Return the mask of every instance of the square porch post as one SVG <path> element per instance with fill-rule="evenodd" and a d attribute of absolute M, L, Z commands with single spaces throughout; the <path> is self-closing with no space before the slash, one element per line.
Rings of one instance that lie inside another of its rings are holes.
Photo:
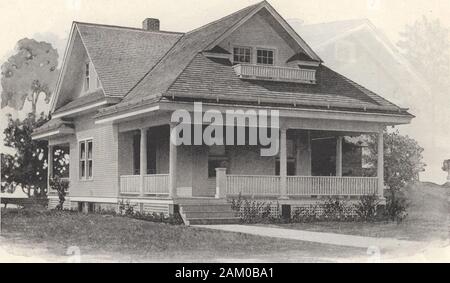
<path fill-rule="evenodd" d="M 378 157 L 377 166 L 378 188 L 378 194 L 379 198 L 383 199 L 384 197 L 384 129 L 381 129 L 379 133 L 378 134 L 378 148 L 377 153 Z"/>
<path fill-rule="evenodd" d="M 281 128 L 280 133 L 280 199 L 288 199 L 287 192 L 287 129 L 285 128 Z"/>
<path fill-rule="evenodd" d="M 47 187 L 49 193 L 50 191 L 50 181 L 53 176 L 53 156 L 54 146 L 49 144 L 48 147 L 48 170 L 47 183 Z"/>
<path fill-rule="evenodd" d="M 170 144 L 169 155 L 169 197 L 172 198 L 176 198 L 177 196 L 177 180 L 176 182 L 177 174 L 177 146 L 175 142 L 176 142 L 175 132 L 174 128 L 176 127 L 176 123 L 170 123 L 169 144 Z"/>
<path fill-rule="evenodd" d="M 343 173 L 342 160 L 343 153 L 342 152 L 343 138 L 342 136 L 338 136 L 337 138 L 336 147 L 336 176 L 338 177 L 342 177 Z"/>
<path fill-rule="evenodd" d="M 141 130 L 140 143 L 140 196 L 144 196 L 145 194 L 145 176 L 147 173 L 147 138 L 148 128 L 142 128 Z"/>

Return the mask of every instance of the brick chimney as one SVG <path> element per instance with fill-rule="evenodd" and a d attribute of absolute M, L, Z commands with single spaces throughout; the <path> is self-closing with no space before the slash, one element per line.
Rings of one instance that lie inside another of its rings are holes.
<path fill-rule="evenodd" d="M 143 21 L 143 29 L 149 31 L 159 31 L 160 29 L 160 23 L 159 19 L 149 18 L 148 18 Z"/>

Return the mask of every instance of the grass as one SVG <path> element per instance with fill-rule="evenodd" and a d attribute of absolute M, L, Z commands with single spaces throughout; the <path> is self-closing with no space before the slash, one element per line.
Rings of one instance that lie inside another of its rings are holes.
<path fill-rule="evenodd" d="M 449 189 L 430 183 L 418 183 L 409 187 L 407 196 L 410 203 L 408 210 L 408 216 L 402 223 L 398 224 L 394 222 L 368 223 L 347 223 L 333 222 L 313 223 L 295 224 L 277 225 L 285 228 L 297 229 L 320 232 L 327 232 L 354 235 L 377 237 L 389 237 L 399 239 L 422 241 L 445 240 L 449 240 L 449 206 L 447 201 Z"/>
<path fill-rule="evenodd" d="M 48 211 L 34 212 L 8 210 L 2 215 L 3 229 L 3 235 L 9 243 L 16 242 L 26 242 L 30 247 L 41 246 L 46 246 L 53 255 L 65 256 L 68 247 L 73 246 L 79 247 L 83 254 L 90 254 L 93 261 L 101 255 L 106 255 L 114 261 L 221 261 L 238 260 L 289 261 L 334 260 L 359 255 L 364 255 L 365 251 L 356 249 L 269 238 L 190 227 L 153 223 L 116 216 L 86 215 L 77 213 Z"/>

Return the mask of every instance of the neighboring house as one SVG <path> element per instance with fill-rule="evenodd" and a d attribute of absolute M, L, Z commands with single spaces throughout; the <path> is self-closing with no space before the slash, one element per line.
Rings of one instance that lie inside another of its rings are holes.
<path fill-rule="evenodd" d="M 208 222 L 234 220 L 225 198 L 240 195 L 257 199 L 272 199 L 282 204 L 300 206 L 313 202 L 320 196 L 357 196 L 377 194 L 383 200 L 383 154 L 379 154 L 378 177 L 368 178 L 359 176 L 343 177 L 345 168 L 349 166 L 343 158 L 344 137 L 358 136 L 364 133 L 377 133 L 379 137 L 379 151 L 383 151 L 382 132 L 387 126 L 409 123 L 413 117 L 408 112 L 328 68 L 309 46 L 268 3 L 264 1 L 187 33 L 164 32 L 159 30 L 159 20 L 145 19 L 143 29 L 138 29 L 74 22 L 56 93 L 52 102 L 52 120 L 34 132 L 33 138 L 49 140 L 50 156 L 55 146 L 70 147 L 70 185 L 67 207 L 83 210 L 113 209 L 121 199 L 136 204 L 138 210 L 171 214 L 179 209 L 186 223 L 202 223 L 206 217 Z M 260 155 L 261 146 L 238 146 L 176 145 L 170 141 L 170 132 L 176 125 L 171 122 L 172 113 L 180 108 L 193 113 L 195 102 L 203 102 L 203 111 L 214 109 L 223 113 L 227 110 L 274 109 L 280 112 L 280 150 L 277 156 L 265 157 Z M 52 206 L 58 202 L 54 193 L 50 197 Z"/>
<path fill-rule="evenodd" d="M 410 111 L 419 117 L 410 124 L 400 127 L 401 133 L 409 135 L 418 141 L 421 146 L 425 148 L 424 157 L 425 161 L 428 165 L 426 177 L 430 178 L 436 174 L 430 171 L 436 170 L 440 164 L 436 163 L 435 152 L 437 137 L 441 136 L 434 115 L 436 105 L 429 85 L 422 77 L 420 71 L 416 70 L 389 39 L 367 19 L 357 19 L 315 24 L 304 24 L 296 19 L 289 22 L 299 34 L 311 46 L 330 68 L 358 83 L 400 106 L 407 105 Z"/>

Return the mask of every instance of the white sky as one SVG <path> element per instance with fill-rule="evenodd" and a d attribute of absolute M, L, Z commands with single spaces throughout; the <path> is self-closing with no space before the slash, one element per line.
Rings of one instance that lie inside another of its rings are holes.
<path fill-rule="evenodd" d="M 249 5 L 260 2 L 256 0 L 124 0 L 42 0 L 38 1 L 22 0 L 0 0 L 0 63 L 4 61 L 12 52 L 17 41 L 25 37 L 29 37 L 50 42 L 57 48 L 62 58 L 72 21 L 81 21 L 116 25 L 140 27 L 143 19 L 147 17 L 160 18 L 162 30 L 181 31 L 188 31 L 236 11 Z M 269 1 L 285 19 L 300 19 L 308 24 L 360 18 L 368 18 L 395 43 L 398 39 L 398 35 L 403 29 L 406 24 L 410 24 L 424 15 L 430 18 L 439 18 L 444 26 L 450 27 L 450 0 L 444 0 L 293 0 L 273 0 Z M 9 109 L 2 109 L 0 115 L 0 139 L 2 139 L 2 134 L 5 123 L 4 115 Z M 0 150 L 5 150 L 0 140 Z"/>

